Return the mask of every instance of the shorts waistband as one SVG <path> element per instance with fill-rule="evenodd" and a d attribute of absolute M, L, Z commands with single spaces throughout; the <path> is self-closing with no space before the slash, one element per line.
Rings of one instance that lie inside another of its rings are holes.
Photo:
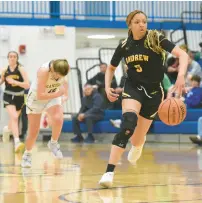
<path fill-rule="evenodd" d="M 157 88 L 160 88 L 161 84 L 161 82 L 149 83 L 150 84 L 134 81 L 136 82 L 129 80 L 128 81 L 131 85 L 133 87 L 143 86 L 145 89 L 150 90 Z"/>
<path fill-rule="evenodd" d="M 6 90 L 3 92 L 9 95 L 16 96 L 24 96 L 24 91 L 17 92 L 13 92 L 8 90 Z"/>

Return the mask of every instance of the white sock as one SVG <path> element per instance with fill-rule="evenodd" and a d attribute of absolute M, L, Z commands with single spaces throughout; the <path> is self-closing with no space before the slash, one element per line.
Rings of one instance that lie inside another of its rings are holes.
<path fill-rule="evenodd" d="M 57 140 L 53 140 L 53 138 L 51 138 L 51 142 L 52 144 L 56 144 L 58 141 Z"/>
<path fill-rule="evenodd" d="M 14 140 L 15 144 L 19 142 L 20 142 L 20 141 L 19 137 L 15 137 Z"/>
<path fill-rule="evenodd" d="M 137 146 L 132 145 L 132 147 L 136 149 L 138 152 L 138 150 L 142 150 L 142 149 L 144 145 L 146 140 L 146 135 L 144 138 L 144 144 L 141 146 L 135 147 Z"/>
<path fill-rule="evenodd" d="M 26 155 L 27 154 L 31 154 L 32 152 L 32 150 L 25 150 Z"/>

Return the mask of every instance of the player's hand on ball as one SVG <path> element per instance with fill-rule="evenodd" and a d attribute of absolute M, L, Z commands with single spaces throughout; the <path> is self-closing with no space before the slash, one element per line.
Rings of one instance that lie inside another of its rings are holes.
<path fill-rule="evenodd" d="M 185 84 L 185 80 L 184 76 L 178 76 L 176 81 L 175 84 L 171 90 L 171 93 L 174 93 L 174 95 L 176 98 L 180 98 L 182 95 L 183 90 L 184 92 Z"/>
<path fill-rule="evenodd" d="M 112 88 L 107 88 L 106 90 L 107 98 L 108 98 L 110 102 L 114 102 L 114 101 L 118 100 L 119 94 L 116 94 L 116 91 Z"/>

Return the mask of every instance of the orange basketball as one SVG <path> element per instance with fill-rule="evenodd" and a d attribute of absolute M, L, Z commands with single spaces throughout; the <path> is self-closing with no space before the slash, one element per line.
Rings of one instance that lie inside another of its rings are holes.
<path fill-rule="evenodd" d="M 166 124 L 172 126 L 180 124 L 185 118 L 186 116 L 186 107 L 184 103 L 184 102 L 179 99 L 175 98 L 172 97 L 172 98 L 167 99 L 163 101 L 160 105 L 158 109 L 158 114 L 161 121 Z"/>

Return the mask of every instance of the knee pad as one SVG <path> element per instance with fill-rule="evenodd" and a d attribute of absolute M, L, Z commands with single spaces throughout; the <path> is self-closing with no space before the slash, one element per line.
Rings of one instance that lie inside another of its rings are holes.
<path fill-rule="evenodd" d="M 137 120 L 138 118 L 135 112 L 127 112 L 123 114 L 123 120 L 121 126 L 120 132 L 117 134 L 116 134 L 112 143 L 114 145 L 118 146 L 122 148 L 125 148 L 128 142 L 128 141 L 133 134 L 136 126 L 137 124 Z"/>

